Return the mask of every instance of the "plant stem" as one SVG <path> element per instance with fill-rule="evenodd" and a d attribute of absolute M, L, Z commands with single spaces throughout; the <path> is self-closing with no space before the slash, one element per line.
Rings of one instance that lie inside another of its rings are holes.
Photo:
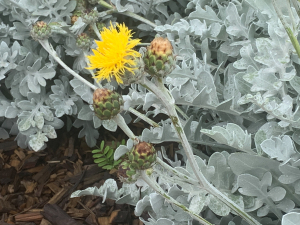
<path fill-rule="evenodd" d="M 160 186 L 160 185 L 150 178 L 148 176 L 145 171 L 141 171 L 141 176 L 144 181 L 154 190 L 159 194 L 166 199 L 166 201 L 177 206 L 183 210 L 187 213 L 193 218 L 200 222 L 201 224 L 206 225 L 212 225 L 212 224 L 197 214 L 193 212 L 185 206 L 180 203 L 167 194 Z"/>
<path fill-rule="evenodd" d="M 126 123 L 123 117 L 119 114 L 116 115 L 116 116 L 112 118 L 124 132 L 129 138 L 138 142 L 138 139 L 137 138 L 130 129 Z"/>
<path fill-rule="evenodd" d="M 300 58 L 300 47 L 299 43 L 297 39 L 294 35 L 292 30 L 289 27 L 285 20 L 284 20 L 282 12 L 280 10 L 277 5 L 276 0 L 272 0 L 273 5 L 278 16 L 286 31 L 294 47 L 299 58 Z"/>
<path fill-rule="evenodd" d="M 179 138 L 180 139 L 185 151 L 187 157 L 190 162 L 194 172 L 200 185 L 203 187 L 203 185 L 205 181 L 205 179 L 198 166 L 193 155 L 193 152 L 189 143 L 183 131 L 181 124 L 174 106 L 174 102 L 175 102 L 172 96 L 163 85 L 162 82 L 158 81 L 156 85 L 154 84 L 145 77 L 142 80 L 143 84 L 159 98 L 165 106 L 174 126 Z"/>
<path fill-rule="evenodd" d="M 109 9 L 113 10 L 113 12 L 119 13 L 125 15 L 126 15 L 132 18 L 136 19 L 149 25 L 153 27 L 157 27 L 155 26 L 157 25 L 148 20 L 143 17 L 140 16 L 132 12 L 127 12 L 129 11 L 123 12 L 119 12 L 114 8 L 116 7 L 114 7 L 103 0 L 100 0 L 98 3 L 103 6 Z"/>
<path fill-rule="evenodd" d="M 130 112 L 142 119 L 149 124 L 154 127 L 160 127 L 157 123 L 152 120 L 145 115 L 139 112 L 131 107 L 127 110 Z"/>
<path fill-rule="evenodd" d="M 176 110 L 187 120 L 190 118 L 176 105 L 175 106 Z"/>
<path fill-rule="evenodd" d="M 98 88 L 99 87 L 97 87 L 86 80 L 70 68 L 59 58 L 56 52 L 51 45 L 50 45 L 48 40 L 46 39 L 44 40 L 39 40 L 40 43 L 49 54 L 65 69 L 72 75 L 79 80 L 91 88 L 95 90 Z"/>
<path fill-rule="evenodd" d="M 180 138 L 183 147 L 192 169 L 198 181 L 200 188 L 202 188 L 219 199 L 222 202 L 229 207 L 235 212 L 239 215 L 251 225 L 259 225 L 261 224 L 244 211 L 235 203 L 225 195 L 222 193 L 211 184 L 206 179 L 200 170 L 198 165 L 196 161 L 191 147 L 184 132 L 176 111 L 174 106 L 175 101 L 169 91 L 165 87 L 161 80 L 156 80 L 156 85 L 151 82 L 145 77 L 139 82 L 141 82 L 160 99 L 165 106 L 171 119 L 179 138 Z"/>
<path fill-rule="evenodd" d="M 102 41 L 102 38 L 100 33 L 96 25 L 96 23 L 93 23 L 91 24 L 94 31 L 100 41 Z"/>
<path fill-rule="evenodd" d="M 197 180 L 194 179 L 178 171 L 172 167 L 170 166 L 161 159 L 158 157 L 157 156 L 156 161 L 157 163 L 165 169 L 170 172 L 174 175 L 182 179 L 183 182 L 186 182 L 192 184 L 198 184 Z"/>
<path fill-rule="evenodd" d="M 140 43 L 135 46 L 148 46 L 152 43 Z"/>

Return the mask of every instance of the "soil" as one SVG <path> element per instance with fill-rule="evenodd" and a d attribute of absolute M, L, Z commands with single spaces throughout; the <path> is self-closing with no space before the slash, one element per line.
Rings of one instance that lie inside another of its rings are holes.
<path fill-rule="evenodd" d="M 78 137 L 79 130 L 72 130 L 69 132 L 58 131 L 58 139 L 48 141 L 46 150 L 37 152 L 26 149 L 21 149 L 14 140 L 14 137 L 6 140 L 0 140 L 0 225 L 14 224 L 23 225 L 33 225 L 37 224 L 44 225 L 75 225 L 79 224 L 102 225 L 108 225 L 112 224 L 121 225 L 140 225 L 144 224 L 134 215 L 134 207 L 125 204 L 121 205 L 116 204 L 113 200 L 107 199 L 104 203 L 102 197 L 86 196 L 78 198 L 69 198 L 74 191 L 83 189 L 94 186 L 100 187 L 108 178 L 114 178 L 121 187 L 121 183 L 117 179 L 115 173 L 109 171 L 98 167 L 93 161 L 91 150 L 95 148 L 89 148 L 86 144 L 84 138 L 80 139 Z M 101 136 L 100 139 L 107 141 L 116 140 L 121 141 L 125 136 L 122 131 L 111 133 L 103 129 L 100 132 Z M 141 123 L 135 123 L 135 133 L 139 134 L 145 126 Z"/>

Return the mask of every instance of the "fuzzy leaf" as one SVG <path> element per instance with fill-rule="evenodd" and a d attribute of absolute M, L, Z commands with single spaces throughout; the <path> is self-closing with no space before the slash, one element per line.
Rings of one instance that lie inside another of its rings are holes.
<path fill-rule="evenodd" d="M 87 143 L 90 147 L 94 147 L 96 144 L 97 140 L 99 137 L 99 133 L 94 127 L 92 121 L 85 121 L 77 119 L 76 119 L 73 125 L 74 127 L 78 128 L 82 126 L 83 127 L 79 133 L 78 136 L 80 138 L 84 136 Z"/>
<path fill-rule="evenodd" d="M 282 225 L 297 225 L 299 223 L 300 217 L 300 213 L 294 212 L 290 212 L 292 213 L 289 213 L 283 216 L 282 221 Z"/>
<path fill-rule="evenodd" d="M 251 149 L 251 136 L 247 131 L 243 131 L 238 125 L 230 123 L 228 123 L 225 128 L 219 126 L 215 126 L 211 129 L 213 130 L 202 129 L 201 132 L 216 140 L 219 143 L 225 144 L 233 147 L 242 151 L 252 154 L 254 154 L 254 153 Z"/>
<path fill-rule="evenodd" d="M 282 138 L 276 137 L 269 139 L 266 140 L 261 143 L 261 147 L 264 152 L 272 158 L 276 158 L 278 161 L 282 161 L 285 163 L 287 162 L 292 158 L 290 157 L 296 153 L 293 141 L 292 140 L 289 136 L 285 135 Z"/>

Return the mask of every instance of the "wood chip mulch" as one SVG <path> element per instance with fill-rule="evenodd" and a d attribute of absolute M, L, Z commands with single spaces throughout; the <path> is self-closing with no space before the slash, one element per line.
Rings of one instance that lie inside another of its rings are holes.
<path fill-rule="evenodd" d="M 42 151 L 36 152 L 19 148 L 13 138 L 5 140 L 0 140 L 0 225 L 16 224 L 21 225 L 34 225 L 38 224 L 43 225 L 77 225 L 81 224 L 98 225 L 108 225 L 112 224 L 121 225 L 140 225 L 144 224 L 134 215 L 134 207 L 125 204 L 121 205 L 116 204 L 113 200 L 108 199 L 102 204 L 102 197 L 88 196 L 70 199 L 70 195 L 75 191 L 84 189 L 88 187 L 95 186 L 99 187 L 109 178 L 116 178 L 115 174 L 110 174 L 109 171 L 99 168 L 93 161 L 91 150 L 86 144 L 84 139 L 78 139 L 76 134 L 59 134 L 59 138 L 49 141 L 46 149 Z"/>

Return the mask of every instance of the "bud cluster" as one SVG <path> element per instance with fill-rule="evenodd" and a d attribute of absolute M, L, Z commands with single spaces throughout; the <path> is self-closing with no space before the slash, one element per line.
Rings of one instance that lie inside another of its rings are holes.
<path fill-rule="evenodd" d="M 83 22 L 85 22 L 87 24 L 95 23 L 98 19 L 98 14 L 97 10 L 86 10 L 86 11 L 82 16 Z"/>
<path fill-rule="evenodd" d="M 76 40 L 76 44 L 79 48 L 84 49 L 88 49 L 90 46 L 92 42 L 90 37 L 85 33 L 82 33 L 78 35 Z"/>
<path fill-rule="evenodd" d="M 50 37 L 51 33 L 51 28 L 48 24 L 43 21 L 37 21 L 33 26 L 30 32 L 31 35 L 34 40 L 41 40 L 48 39 Z"/>

